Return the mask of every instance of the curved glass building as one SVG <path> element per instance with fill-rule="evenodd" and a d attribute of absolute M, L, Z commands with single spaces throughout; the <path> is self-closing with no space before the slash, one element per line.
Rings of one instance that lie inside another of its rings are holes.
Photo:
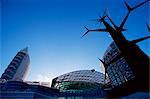
<path fill-rule="evenodd" d="M 123 56 L 122 57 L 121 52 L 115 43 L 113 43 L 115 42 L 111 43 L 109 47 L 107 49 L 105 53 L 104 52 L 103 60 L 105 64 L 105 68 L 111 82 L 112 86 L 113 87 L 118 86 L 134 78 L 135 77 L 133 72 L 130 67 L 129 67 L 127 62 Z"/>
<path fill-rule="evenodd" d="M 106 94 L 102 88 L 102 87 L 104 84 L 104 74 L 101 73 L 94 70 L 78 70 L 80 71 L 75 71 L 61 75 L 62 76 L 57 77 L 52 80 L 52 84 L 51 87 L 57 89 L 59 89 L 62 94 L 66 94 L 70 97 L 83 97 L 81 98 L 90 97 L 101 98 L 106 96 Z M 62 97 L 64 96 L 66 95 L 62 95 Z"/>
<path fill-rule="evenodd" d="M 20 50 L 17 54 L 13 59 L 4 72 L 1 77 L 1 79 L 10 80 L 17 80 L 21 81 L 25 80 L 29 69 L 30 61 L 29 55 L 28 52 L 28 48 L 23 48 L 25 49 Z"/>

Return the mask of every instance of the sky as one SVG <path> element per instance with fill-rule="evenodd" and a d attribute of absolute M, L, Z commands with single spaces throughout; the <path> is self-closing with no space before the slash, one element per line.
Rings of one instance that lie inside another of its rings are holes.
<path fill-rule="evenodd" d="M 31 62 L 30 65 L 30 69 L 27 80 L 33 80 L 48 81 L 62 74 L 77 70 L 89 70 L 94 69 L 100 72 L 105 72 L 99 61 L 97 57 L 102 58 L 105 51 L 109 45 L 112 41 L 111 37 L 106 33 L 101 33 L 97 32 L 93 33 L 89 33 L 88 35 L 81 39 L 81 37 L 86 31 L 84 27 L 85 25 L 90 29 L 95 29 L 104 26 L 90 20 L 98 18 L 99 15 L 102 15 L 104 10 L 107 9 L 107 14 L 110 15 L 116 24 L 119 25 L 126 14 L 127 10 L 124 5 L 123 0 L 1 0 L 0 3 L 0 38 L 0 75 L 2 74 L 18 51 L 26 47 L 28 47 Z M 125 28 L 129 30 L 123 33 L 128 40 L 132 40 L 149 35 L 145 23 L 149 23 L 149 14 L 148 5 L 150 4 L 145 4 L 145 5 L 135 10 L 130 16 L 125 25 Z M 143 51 L 150 56 L 149 45 L 150 40 L 146 40 L 138 44 Z M 125 0 L 131 5 L 136 5 L 144 0 Z"/>

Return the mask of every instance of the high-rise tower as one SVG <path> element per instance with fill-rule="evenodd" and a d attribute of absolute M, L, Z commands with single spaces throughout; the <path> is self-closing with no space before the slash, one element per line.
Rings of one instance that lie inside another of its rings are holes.
<path fill-rule="evenodd" d="M 1 77 L 1 79 L 10 80 L 14 80 L 21 81 L 25 80 L 26 76 L 27 76 L 27 72 L 29 71 L 30 60 L 28 52 L 28 48 L 27 47 L 19 51 L 8 66 L 4 72 Z"/>

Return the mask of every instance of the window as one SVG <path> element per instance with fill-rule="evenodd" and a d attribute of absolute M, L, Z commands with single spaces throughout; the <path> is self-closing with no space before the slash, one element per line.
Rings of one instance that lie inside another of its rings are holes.
<path fill-rule="evenodd" d="M 112 75 L 112 81 L 116 80 L 115 79 L 114 75 L 113 77 Z"/>
<path fill-rule="evenodd" d="M 118 76 L 116 73 L 115 75 L 116 79 Z"/>
<path fill-rule="evenodd" d="M 116 80 L 114 80 L 113 83 L 113 85 L 118 85 Z"/>

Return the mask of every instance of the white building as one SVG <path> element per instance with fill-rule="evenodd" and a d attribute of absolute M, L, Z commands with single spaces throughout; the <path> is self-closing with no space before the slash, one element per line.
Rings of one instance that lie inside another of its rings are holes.
<path fill-rule="evenodd" d="M 24 81 L 26 79 L 28 71 L 29 71 L 30 61 L 29 55 L 28 53 L 28 49 L 27 47 L 23 49 L 18 52 L 17 55 L 16 55 L 8 66 L 6 70 L 4 72 L 1 77 L 1 79 L 9 80 Z"/>

